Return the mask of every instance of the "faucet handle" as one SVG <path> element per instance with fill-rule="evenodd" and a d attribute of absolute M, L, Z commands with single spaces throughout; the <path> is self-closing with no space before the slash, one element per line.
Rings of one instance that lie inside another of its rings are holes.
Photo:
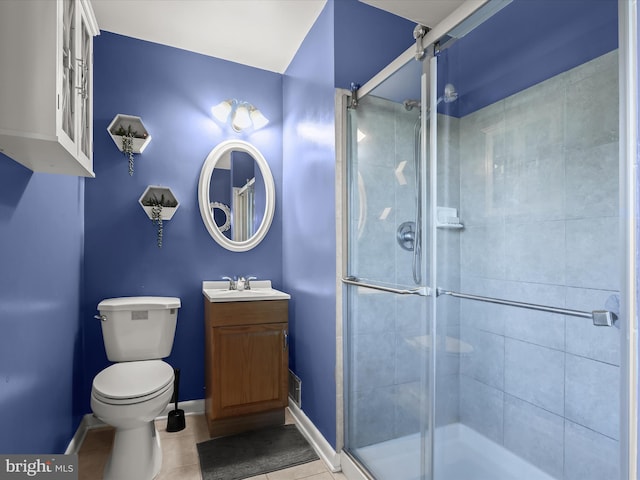
<path fill-rule="evenodd" d="M 251 288 L 250 281 L 253 280 L 257 279 L 257 277 L 253 276 L 248 276 L 244 281 L 244 289 L 246 290 L 250 290 Z"/>
<path fill-rule="evenodd" d="M 229 290 L 236 290 L 236 281 L 232 278 L 228 276 L 225 276 L 221 278 L 224 280 L 228 280 L 229 282 Z"/>

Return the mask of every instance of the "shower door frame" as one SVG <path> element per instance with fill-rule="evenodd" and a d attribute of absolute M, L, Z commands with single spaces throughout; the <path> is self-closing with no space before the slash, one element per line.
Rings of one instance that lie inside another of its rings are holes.
<path fill-rule="evenodd" d="M 638 285 L 637 271 L 638 267 L 637 250 L 638 215 L 638 111 L 638 15 L 637 0 L 618 0 L 619 54 L 619 183 L 620 213 L 620 239 L 622 247 L 621 290 L 621 352 L 620 459 L 621 479 L 637 480 L 638 476 L 638 303 L 637 291 Z"/>
<path fill-rule="evenodd" d="M 427 313 L 435 310 L 435 290 L 423 286 L 427 277 L 425 269 L 426 261 L 423 255 L 420 265 L 423 281 L 414 288 L 401 287 L 397 288 L 369 283 L 348 276 L 349 230 L 350 232 L 348 211 L 350 200 L 348 188 L 349 179 L 348 152 L 349 135 L 347 131 L 349 127 L 348 110 L 351 106 L 355 94 L 356 103 L 362 92 L 368 92 L 379 84 L 373 81 L 382 83 L 399 68 L 411 61 L 421 61 L 423 66 L 420 80 L 421 90 L 421 130 L 426 132 L 430 111 L 428 99 L 435 95 L 435 83 L 431 89 L 432 76 L 427 75 L 434 49 L 431 44 L 425 51 L 430 51 L 428 55 L 416 60 L 414 48 L 410 48 L 383 72 L 355 92 L 337 88 L 335 98 L 336 116 L 336 211 L 339 215 L 336 224 L 337 245 L 336 308 L 336 362 L 337 382 L 336 451 L 340 453 L 341 467 L 349 479 L 372 480 L 365 468 L 357 459 L 345 452 L 345 429 L 348 392 L 344 380 L 350 377 L 343 359 L 347 357 L 345 336 L 348 330 L 343 321 L 348 309 L 347 286 L 358 286 L 382 291 L 393 294 L 422 296 L 428 303 L 426 309 Z M 426 426 L 420 429 L 421 443 L 421 471 L 429 478 L 433 477 L 434 422 L 435 404 L 433 395 L 427 394 L 427 405 Z M 424 160 L 431 139 L 422 134 L 420 145 L 420 158 Z M 420 374 L 429 391 L 435 388 L 435 379 L 425 370 Z M 424 232 L 421 239 L 422 251 L 426 251 L 426 247 L 430 231 L 423 227 Z M 422 225 L 429 225 L 430 209 L 422 209 Z M 422 168 L 420 182 L 425 188 L 429 183 L 426 168 Z M 431 335 L 432 342 L 435 346 L 435 336 Z"/>
<path fill-rule="evenodd" d="M 638 13 L 637 0 L 618 0 L 619 52 L 619 125 L 620 129 L 619 148 L 620 236 L 622 270 L 621 297 L 621 320 L 620 444 L 620 480 L 637 480 L 638 471 L 638 275 L 637 243 L 639 206 L 638 183 L 638 118 L 639 112 L 638 85 Z M 337 398 L 336 433 L 336 451 L 340 456 L 341 467 L 347 478 L 367 480 L 367 476 L 353 459 L 344 452 L 345 389 L 344 314 L 346 285 L 342 281 L 347 271 L 347 202 L 348 196 L 346 179 L 347 157 L 346 111 L 353 92 L 337 88 L 335 97 L 336 153 L 336 210 L 338 217 L 336 223 L 336 348 L 336 386 Z M 485 3 L 472 5 L 467 2 L 428 33 L 424 40 L 424 45 L 434 44 L 438 39 L 481 7 Z M 403 66 L 416 54 L 416 48 L 412 46 L 404 52 L 356 92 L 357 96 L 364 96 Z M 435 298 L 431 297 L 430 304 L 435 308 Z M 436 248 L 432 243 L 430 252 Z M 431 328 L 435 328 L 435 316 L 433 323 Z M 430 285 L 435 285 L 430 278 Z M 429 395 L 436 395 L 434 390 Z"/>

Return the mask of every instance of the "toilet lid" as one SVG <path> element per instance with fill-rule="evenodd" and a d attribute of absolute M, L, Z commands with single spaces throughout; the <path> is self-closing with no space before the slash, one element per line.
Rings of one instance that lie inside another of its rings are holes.
<path fill-rule="evenodd" d="M 161 360 L 147 360 L 145 361 L 138 361 L 117 363 L 101 371 L 93 380 L 93 389 L 99 396 L 109 399 L 130 399 L 147 396 L 165 388 L 173 382 L 174 376 L 173 367 Z"/>

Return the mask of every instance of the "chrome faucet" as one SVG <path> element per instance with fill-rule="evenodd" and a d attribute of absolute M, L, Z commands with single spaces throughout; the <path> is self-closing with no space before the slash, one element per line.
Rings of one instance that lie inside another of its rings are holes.
<path fill-rule="evenodd" d="M 251 288 L 250 281 L 253 280 L 257 279 L 258 278 L 254 276 L 250 276 L 245 279 L 244 280 L 244 289 L 246 290 L 250 290 Z"/>
<path fill-rule="evenodd" d="M 240 290 L 238 291 L 246 290 L 250 290 L 251 286 L 250 281 L 258 278 L 254 276 L 250 276 L 246 278 L 241 276 L 236 278 L 232 278 L 228 276 L 225 276 L 221 279 L 229 281 L 229 290 Z"/>
<path fill-rule="evenodd" d="M 229 282 L 229 290 L 236 290 L 237 285 L 235 280 L 233 278 L 226 276 L 222 277 L 223 280 L 228 280 Z"/>

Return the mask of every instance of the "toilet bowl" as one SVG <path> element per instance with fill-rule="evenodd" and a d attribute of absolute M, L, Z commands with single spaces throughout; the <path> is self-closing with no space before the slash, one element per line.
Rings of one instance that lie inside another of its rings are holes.
<path fill-rule="evenodd" d="M 116 428 L 112 452 L 104 472 L 104 480 L 151 480 L 159 473 L 162 463 L 162 456 L 159 439 L 154 420 L 167 406 L 173 393 L 173 367 L 160 360 L 147 360 L 120 363 L 112 365 L 98 374 L 93 381 L 91 404 L 94 414 L 102 421 Z"/>
<path fill-rule="evenodd" d="M 162 457 L 159 437 L 154 420 L 167 406 L 173 394 L 174 369 L 161 359 L 170 355 L 176 327 L 177 312 L 181 305 L 180 299 L 175 297 L 147 297 L 106 298 L 98 305 L 107 359 L 116 363 L 99 372 L 92 382 L 91 407 L 96 417 L 115 428 L 113 448 L 104 471 L 104 480 L 152 480 L 161 471 Z"/>

